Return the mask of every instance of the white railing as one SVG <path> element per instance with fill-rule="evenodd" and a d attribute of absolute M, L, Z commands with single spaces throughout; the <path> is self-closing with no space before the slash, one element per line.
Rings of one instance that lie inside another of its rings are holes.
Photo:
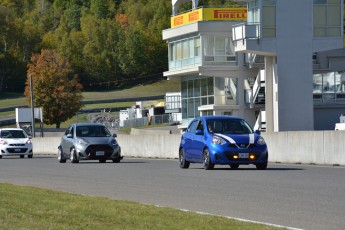
<path fill-rule="evenodd" d="M 265 131 L 266 129 L 266 116 L 265 111 L 260 111 L 259 115 L 254 126 L 254 130 L 258 130 Z"/>
<path fill-rule="evenodd" d="M 265 87 L 265 83 L 263 82 L 265 82 L 264 73 L 265 70 L 260 70 L 258 73 L 257 77 L 253 86 L 253 91 L 252 96 L 251 103 L 254 103 L 256 99 L 256 97 L 257 97 L 261 87 Z"/>
<path fill-rule="evenodd" d="M 258 39 L 260 36 L 260 24 L 249 24 L 247 23 L 243 24 L 244 23 L 236 25 L 232 28 L 232 37 L 233 41 L 236 41 L 248 39 Z"/>

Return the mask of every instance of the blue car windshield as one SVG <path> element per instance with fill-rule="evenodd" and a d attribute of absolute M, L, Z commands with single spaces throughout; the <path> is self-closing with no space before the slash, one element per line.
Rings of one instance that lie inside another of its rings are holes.
<path fill-rule="evenodd" d="M 110 137 L 111 135 L 107 128 L 103 126 L 77 126 L 76 131 L 76 136 L 79 137 Z"/>
<path fill-rule="evenodd" d="M 239 119 L 208 119 L 207 121 L 207 125 L 208 131 L 212 133 L 229 134 L 249 134 L 253 133 L 253 130 L 246 121 Z"/>

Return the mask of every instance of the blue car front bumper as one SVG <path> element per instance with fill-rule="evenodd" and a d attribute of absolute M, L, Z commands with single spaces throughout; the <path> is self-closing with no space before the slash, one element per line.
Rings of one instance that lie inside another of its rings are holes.
<path fill-rule="evenodd" d="M 210 152 L 210 156 L 212 163 L 217 164 L 260 164 L 267 163 L 268 161 L 268 153 L 267 148 L 265 145 L 256 147 L 254 148 L 234 148 L 227 146 L 217 145 L 211 144 L 213 145 L 208 146 Z"/>

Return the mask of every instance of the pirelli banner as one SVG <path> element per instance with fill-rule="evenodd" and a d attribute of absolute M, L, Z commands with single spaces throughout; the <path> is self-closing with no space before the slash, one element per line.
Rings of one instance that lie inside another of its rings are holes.
<path fill-rule="evenodd" d="M 171 26 L 172 28 L 190 23 L 199 21 L 226 20 L 243 20 L 243 21 L 247 20 L 247 8 L 201 8 L 190 12 L 171 17 Z"/>

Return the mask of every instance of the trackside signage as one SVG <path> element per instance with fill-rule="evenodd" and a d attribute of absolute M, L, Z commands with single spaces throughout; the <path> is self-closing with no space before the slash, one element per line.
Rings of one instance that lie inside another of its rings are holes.
<path fill-rule="evenodd" d="M 200 21 L 211 21 L 220 20 L 224 21 L 225 20 L 234 21 L 238 20 L 239 21 L 246 21 L 247 19 L 247 8 L 201 8 L 190 12 L 171 17 L 171 28 L 172 28 L 190 23 Z"/>

